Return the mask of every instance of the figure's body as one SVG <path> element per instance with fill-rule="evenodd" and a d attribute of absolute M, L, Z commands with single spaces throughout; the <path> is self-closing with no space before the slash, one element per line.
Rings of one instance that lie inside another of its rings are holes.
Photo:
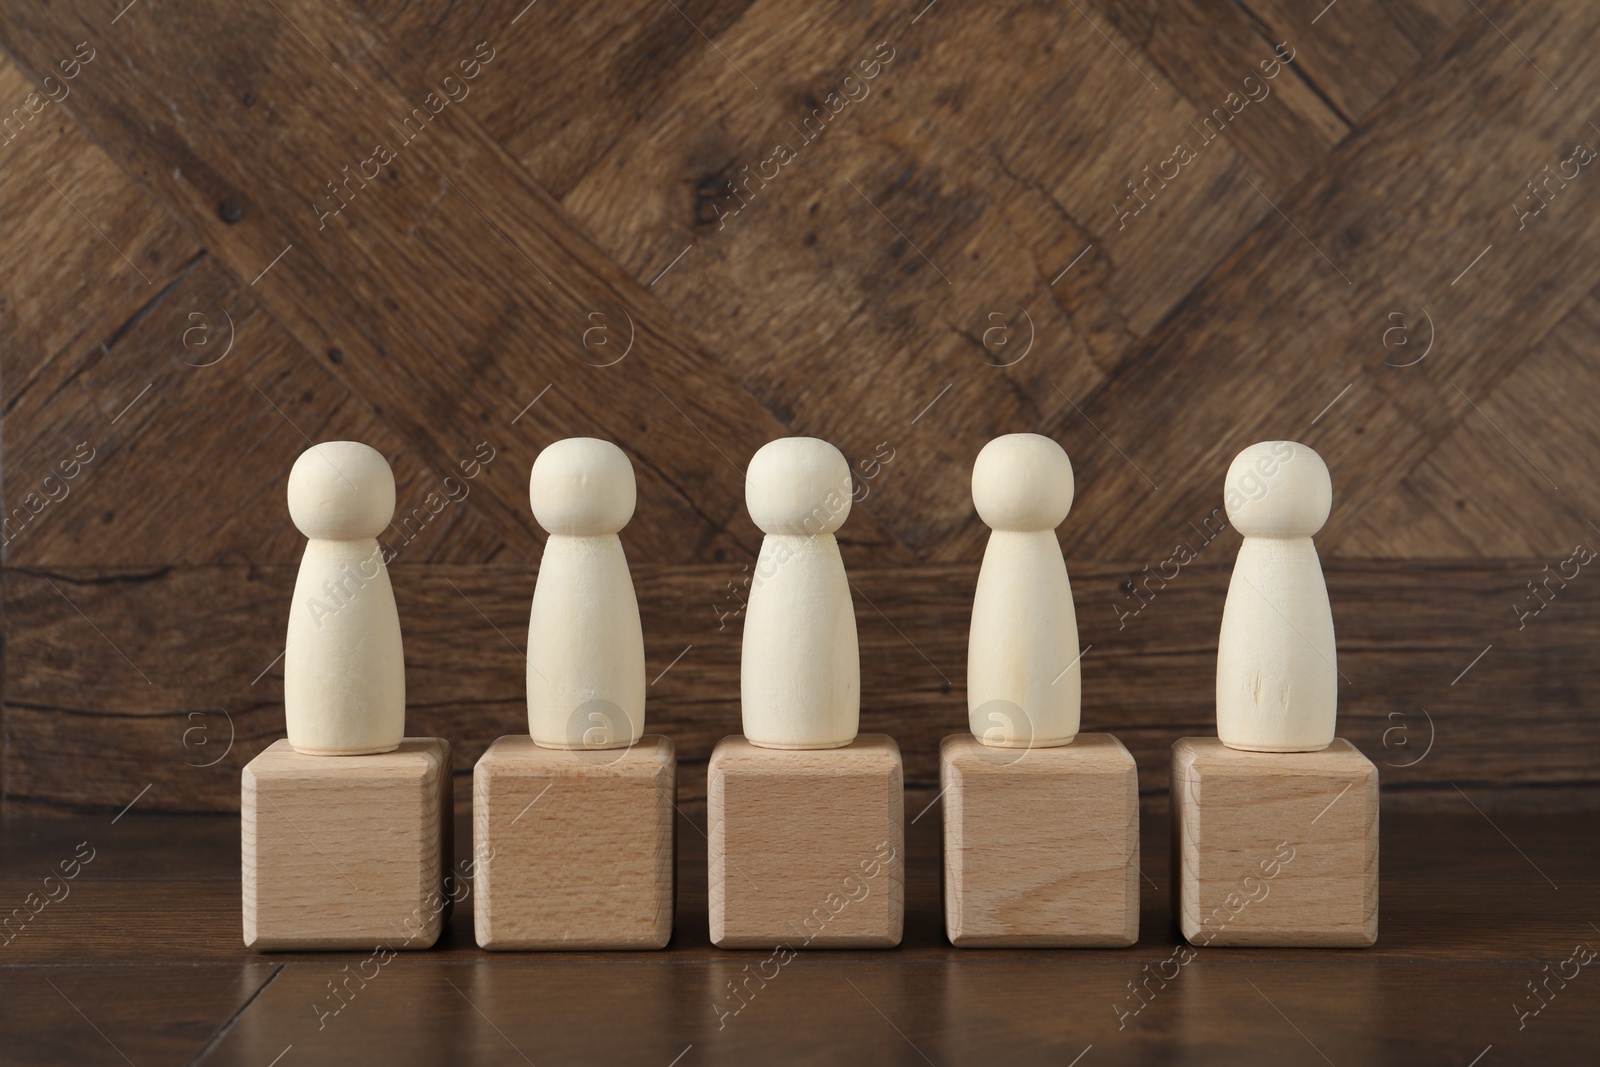
<path fill-rule="evenodd" d="M 553 444 L 538 455 L 530 476 L 530 498 L 536 519 L 549 534 L 540 565 L 530 613 L 527 682 L 529 731 L 540 747 L 564 749 L 606 749 L 632 746 L 643 734 L 645 707 L 644 651 L 640 618 L 633 584 L 618 533 L 631 517 L 637 500 L 634 474 L 626 455 L 612 443 L 589 438 L 571 438 Z"/>
<path fill-rule="evenodd" d="M 1055 528 L 1065 519 L 1073 500 L 1074 482 L 1070 461 L 1058 443 L 1036 434 L 1012 434 L 992 440 L 980 453 L 973 470 L 973 499 L 981 519 L 992 528 L 976 588 L 969 640 L 968 685 L 969 728 L 985 746 L 1017 748 L 1069 745 L 1079 731 L 1081 700 L 1081 674 L 1077 627 L 1071 587 Z"/>
<path fill-rule="evenodd" d="M 357 442 L 325 442 L 300 455 L 289 477 L 288 500 L 292 521 L 309 540 L 298 573 L 289 620 L 284 664 L 284 700 L 288 739 L 297 752 L 321 755 L 352 755 L 385 752 L 398 748 L 404 733 L 405 696 L 403 650 L 397 609 L 383 554 L 375 538 L 392 520 L 395 504 L 394 476 L 381 454 Z"/>
<path fill-rule="evenodd" d="M 1321 751 L 1334 740 L 1338 682 L 1334 628 L 1325 582 L 1312 537 L 1326 521 L 1331 505 L 1331 480 L 1321 457 L 1304 445 L 1282 441 L 1256 444 L 1240 453 L 1229 468 L 1224 501 L 1231 522 L 1244 537 L 1230 583 L 1219 639 L 1216 697 L 1218 737 L 1229 748 L 1271 752 Z"/>
<path fill-rule="evenodd" d="M 771 748 L 807 749 L 843 747 L 855 739 L 859 724 L 860 676 L 858 643 L 850 591 L 834 532 L 843 524 L 852 503 L 849 465 L 834 446 L 813 438 L 784 438 L 766 444 L 752 459 L 746 479 L 747 505 L 753 520 L 765 533 L 751 588 L 743 636 L 741 680 L 743 731 L 753 745 Z"/>

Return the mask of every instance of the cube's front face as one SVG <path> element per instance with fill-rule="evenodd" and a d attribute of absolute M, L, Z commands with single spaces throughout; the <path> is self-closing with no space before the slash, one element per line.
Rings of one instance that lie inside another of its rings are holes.
<path fill-rule="evenodd" d="M 675 768 L 669 749 L 666 761 L 628 767 L 616 776 L 560 773 L 549 764 L 485 758 L 475 772 L 474 834 L 476 842 L 475 928 L 479 946 L 488 949 L 652 949 L 664 947 L 671 938 L 674 896 Z M 610 752 L 572 753 L 557 756 L 581 771 L 585 757 L 602 763 Z"/>
<path fill-rule="evenodd" d="M 969 947 L 1124 947 L 1137 941 L 1139 907 L 1137 789 L 1133 759 L 1124 752 L 1126 767 L 1085 768 L 1068 747 L 1030 751 L 1022 761 L 1015 751 L 988 749 L 968 740 L 941 750 L 945 813 L 944 898 L 947 934 L 954 945 Z"/>
<path fill-rule="evenodd" d="M 446 777 L 422 762 L 352 779 L 334 764 L 381 757 L 296 757 L 299 765 L 256 767 L 246 774 L 242 824 L 245 943 L 261 950 L 427 948 L 436 941 L 451 903 L 441 884 L 449 838 Z"/>
<path fill-rule="evenodd" d="M 1174 777 L 1175 818 L 1189 829 L 1177 843 L 1182 872 L 1179 906 L 1183 933 L 1194 945 L 1367 947 L 1375 941 L 1377 929 L 1378 797 L 1376 770 L 1364 774 L 1365 758 L 1354 752 L 1355 761 L 1339 760 L 1324 771 L 1288 771 L 1269 775 L 1252 768 L 1197 760 L 1181 777 Z M 1279 754 L 1252 754 L 1270 762 Z"/>
<path fill-rule="evenodd" d="M 712 942 L 725 948 L 793 948 L 892 947 L 900 942 L 903 926 L 903 833 L 899 759 L 876 766 L 840 768 L 840 774 L 747 772 L 736 765 L 715 771 L 721 786 L 713 786 L 709 833 L 712 873 L 709 904 Z"/>

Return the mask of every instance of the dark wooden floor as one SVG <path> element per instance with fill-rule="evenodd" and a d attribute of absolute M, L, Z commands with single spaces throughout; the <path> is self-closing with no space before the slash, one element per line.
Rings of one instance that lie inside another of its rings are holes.
<path fill-rule="evenodd" d="M 720 952 L 707 943 L 704 827 L 680 820 L 680 895 L 674 941 L 663 953 L 489 954 L 472 944 L 470 896 L 438 948 L 374 964 L 369 953 L 253 955 L 241 947 L 237 818 L 225 816 L 7 816 L 0 824 L 0 893 L 7 908 L 20 907 L 60 862 L 94 851 L 92 860 L 0 948 L 0 1060 L 8 1064 L 394 1064 L 571 1064 L 844 1063 L 1024 1064 L 1421 1065 L 1592 1064 L 1600 1026 L 1600 964 L 1567 963 L 1577 947 L 1600 948 L 1600 823 L 1590 814 L 1384 814 L 1379 943 L 1369 951 L 1204 949 L 1180 967 L 1166 896 L 1166 820 L 1144 818 L 1141 941 L 1125 951 L 955 950 L 943 938 L 938 908 L 937 805 L 910 826 L 906 942 L 888 952 L 805 952 L 779 968 L 766 952 Z M 736 998 L 729 985 L 775 969 Z M 1128 988 L 1152 976 L 1141 1001 Z"/>

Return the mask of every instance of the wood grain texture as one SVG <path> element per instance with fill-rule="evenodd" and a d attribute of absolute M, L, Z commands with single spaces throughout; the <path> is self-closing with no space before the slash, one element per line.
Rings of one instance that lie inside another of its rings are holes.
<path fill-rule="evenodd" d="M 630 748 L 578 751 L 541 749 L 526 734 L 499 737 L 480 758 L 473 771 L 474 910 L 476 943 L 485 949 L 652 949 L 664 947 L 673 935 L 675 892 L 676 766 L 672 741 L 660 735 L 646 735 Z"/>
<path fill-rule="evenodd" d="M 0 820 L 0 900 L 18 905 L 40 875 L 87 838 L 99 849 L 64 901 L 50 904 L 0 955 L 7 1064 L 124 1063 L 108 1040 L 138 1064 L 264 1064 L 332 1061 L 363 1065 L 420 1059 L 507 1063 L 596 1061 L 660 1067 L 693 1045 L 683 1060 L 772 1063 L 842 1061 L 968 1063 L 1063 1064 L 1094 1046 L 1080 1063 L 1321 1064 L 1403 1062 L 1467 1064 L 1492 1044 L 1482 1062 L 1588 1063 L 1600 993 L 1588 966 L 1520 1029 L 1514 1006 L 1539 1007 L 1527 988 L 1569 957 L 1578 941 L 1600 948 L 1583 918 L 1600 912 L 1600 823 L 1589 811 L 1492 812 L 1493 824 L 1458 796 L 1454 812 L 1384 812 L 1384 936 L 1368 950 L 1206 947 L 1189 963 L 1166 901 L 1168 826 L 1160 815 L 1144 814 L 1141 940 L 1133 949 L 959 949 L 945 939 L 939 896 L 939 812 L 908 823 L 906 938 L 897 950 L 801 952 L 780 967 L 760 953 L 731 953 L 711 946 L 705 921 L 706 846 L 699 814 L 682 831 L 679 934 L 665 951 L 648 953 L 488 954 L 472 941 L 472 908 L 457 907 L 434 951 L 401 954 L 339 997 L 328 988 L 361 968 L 369 953 L 250 955 L 239 941 L 238 819 L 219 815 L 173 816 L 133 809 L 112 826 L 110 813 L 26 813 L 15 803 Z M 470 857 L 470 833 L 457 835 L 457 863 Z M 623 1015 L 597 1012 L 599 1004 L 628 1005 Z"/>
<path fill-rule="evenodd" d="M 13 1066 L 134 1063 L 142 1065 L 191 1063 L 208 1051 L 212 1036 L 225 1028 L 280 971 L 279 964 L 261 960 L 218 961 L 178 967 L 144 964 L 131 957 L 114 965 L 71 964 L 46 968 L 0 966 L 0 1025 L 6 1035 L 5 1061 Z M 160 988 L 163 992 L 159 1009 L 153 1010 L 147 991 Z"/>
<path fill-rule="evenodd" d="M 707 774 L 708 904 L 711 942 L 720 947 L 794 951 L 807 948 L 892 948 L 901 942 L 904 918 L 905 870 L 903 769 L 898 745 L 885 734 L 861 734 L 847 747 L 824 750 L 759 749 L 738 735 L 723 738 L 712 753 Z"/>
<path fill-rule="evenodd" d="M 1196 947 L 1265 945 L 1364 948 L 1376 941 L 1379 922 L 1379 800 L 1377 767 L 1343 737 L 1319 752 L 1265 753 L 1229 749 L 1215 738 L 1180 738 L 1172 751 L 1172 904 L 1184 936 Z"/>
<path fill-rule="evenodd" d="M 244 945 L 262 951 L 319 949 L 418 950 L 432 947 L 442 929 L 455 891 L 449 869 L 453 828 L 449 742 L 436 738 L 407 737 L 392 752 L 359 756 L 316 756 L 297 753 L 285 739 L 274 743 L 243 768 L 241 828 Z"/>
<path fill-rule="evenodd" d="M 30 620 L 8 643 L 12 797 L 119 810 L 146 789 L 139 807 L 189 812 L 235 809 L 242 766 L 283 733 L 280 654 L 295 566 L 155 568 L 151 569 L 11 568 L 5 575 L 9 613 Z M 1576 669 L 1600 638 L 1600 585 L 1584 573 L 1520 630 L 1512 606 L 1531 603 L 1526 585 L 1545 564 L 1534 559 L 1497 564 L 1329 561 L 1325 567 L 1340 647 L 1339 731 L 1383 765 L 1386 803 L 1453 810 L 1462 804 L 1456 788 L 1499 787 L 1490 803 L 1534 807 L 1592 783 L 1600 723 L 1583 709 L 1600 702 L 1600 674 Z M 1082 641 L 1083 729 L 1114 732 L 1135 755 L 1145 802 L 1163 804 L 1173 738 L 1213 733 L 1217 635 L 1237 536 L 1225 531 L 1163 588 L 1152 564 L 1070 564 Z M 496 737 L 526 729 L 524 633 L 534 578 L 523 567 L 406 564 L 392 570 L 407 655 L 408 731 L 451 739 L 461 808 L 468 804 L 471 766 Z M 862 729 L 893 733 L 901 747 L 909 787 L 937 794 L 939 740 L 968 726 L 963 677 L 978 550 L 968 564 L 850 571 L 862 652 Z M 674 740 L 681 803 L 704 803 L 706 762 L 717 740 L 739 729 L 740 615 L 728 585 L 744 573 L 733 564 L 680 567 L 633 566 L 643 620 L 651 727 Z"/>
<path fill-rule="evenodd" d="M 1600 903 L 1593 847 L 1600 825 L 1583 810 L 1558 809 L 1558 815 L 1475 810 L 1460 795 L 1454 812 L 1384 812 L 1383 935 L 1372 947 L 1355 952 L 1265 947 L 1216 955 L 1287 964 L 1325 956 L 1346 961 L 1363 956 L 1404 963 L 1527 960 L 1573 936 L 1574 916 Z M 235 960 L 248 953 L 240 938 L 238 817 L 129 812 L 112 828 L 106 814 L 23 813 L 17 804 L 6 854 L 10 876 L 3 880 L 11 907 L 20 906 L 45 873 L 86 837 L 96 844 L 98 855 L 75 882 L 69 900 L 44 908 L 4 950 L 8 966 L 48 966 L 69 958 L 86 964 L 115 963 L 128 951 L 129 915 L 140 915 L 143 962 L 164 965 Z M 1163 815 L 1141 812 L 1141 940 L 1136 952 L 1119 949 L 996 949 L 979 952 L 953 947 L 945 934 L 940 888 L 941 830 L 937 805 L 921 817 L 906 805 L 906 926 L 902 945 L 892 954 L 865 949 L 867 959 L 982 963 L 986 961 L 1150 961 L 1185 943 L 1172 915 L 1168 893 L 1169 820 Z M 680 836 L 678 917 L 674 940 L 665 951 L 641 957 L 666 961 L 728 958 L 710 942 L 707 918 L 707 828 L 703 809 L 686 808 Z M 426 959 L 552 962 L 552 954 L 484 956 L 473 938 L 471 907 L 458 907 L 429 953 L 405 953 L 393 961 L 408 965 Z M 470 816 L 458 812 L 455 869 L 471 871 Z M 288 952 L 254 959 L 327 963 L 336 971 L 350 957 Z M 560 956 L 588 962 L 632 962 L 609 951 Z M 1490 791 L 1469 788 L 1467 796 L 1481 807 Z M 1463 882 L 1479 888 L 1472 894 L 1456 891 Z M 1499 912 L 1508 918 L 1499 924 L 1485 918 Z"/>
<path fill-rule="evenodd" d="M 969 734 L 948 735 L 941 744 L 944 915 L 947 934 L 954 945 L 977 947 L 1120 947 L 1137 942 L 1139 926 L 1139 832 L 1137 776 L 1132 755 L 1110 734 L 1080 733 L 1069 746 L 1020 750 L 988 748 Z"/>
<path fill-rule="evenodd" d="M 858 954 L 814 954 L 788 964 L 735 1015 L 720 1026 L 713 1008 L 738 1001 L 725 991 L 765 958 L 747 953 L 674 966 L 634 966 L 548 958 L 514 965 L 460 959 L 390 972 L 321 1032 L 307 1007 L 328 977 L 313 963 L 291 963 L 204 1063 L 258 1067 L 291 1043 L 293 1056 L 313 1049 L 341 1063 L 379 1065 L 407 1058 L 512 1064 L 601 1060 L 640 1067 L 667 1062 L 690 1046 L 714 1061 L 794 1064 L 853 1061 L 895 1063 L 1060 1065 L 1085 1052 L 1119 1067 L 1155 1062 L 1247 1067 L 1324 1063 L 1296 1026 L 1335 1063 L 1380 1063 L 1399 1054 L 1465 1064 L 1491 1044 L 1542 1063 L 1585 1064 L 1600 994 L 1584 982 L 1575 983 L 1520 1034 L 1505 993 L 1527 973 L 1527 964 L 1478 963 L 1359 967 L 1322 958 L 1277 965 L 1224 962 L 1186 966 L 1182 977 L 1121 1029 L 1112 1008 L 1135 1002 L 1125 987 L 1147 961 L 1059 959 L 1043 979 L 1039 963 L 1011 958 L 943 965 L 884 966 Z M 628 1003 L 632 1026 L 597 1020 L 587 1010 L 598 1000 Z M 1403 1022 L 1383 1012 L 1399 1003 L 1407 1008 Z"/>
<path fill-rule="evenodd" d="M 173 811 L 231 810 L 241 766 L 275 736 L 284 599 L 299 545 L 283 507 L 283 478 L 309 439 L 364 439 L 395 467 L 401 505 L 391 532 L 417 723 L 454 741 L 461 800 L 472 761 L 519 720 L 511 679 L 542 539 L 526 507 L 526 470 L 541 447 L 574 433 L 616 440 L 638 471 L 639 508 L 622 541 L 639 582 L 650 676 L 652 711 L 678 746 L 683 797 L 698 803 L 711 746 L 737 723 L 737 643 L 758 534 L 743 512 L 743 469 L 757 446 L 784 433 L 827 437 L 850 459 L 860 494 L 842 545 L 862 632 L 865 727 L 900 738 L 910 785 L 936 793 L 938 738 L 958 728 L 971 576 L 985 536 L 966 491 L 973 457 L 997 433 L 1032 430 L 1060 440 L 1075 464 L 1079 497 L 1061 530 L 1084 642 L 1085 728 L 1116 731 L 1141 765 L 1141 792 L 1162 793 L 1172 738 L 1211 731 L 1204 697 L 1231 534 L 1174 577 L 1170 559 L 1216 512 L 1226 460 L 1252 440 L 1301 439 L 1329 461 L 1336 503 L 1318 548 L 1328 566 L 1345 688 L 1340 728 L 1378 761 L 1394 803 L 1450 808 L 1456 781 L 1498 805 L 1573 804 L 1600 777 L 1593 674 L 1579 669 L 1600 632 L 1590 576 L 1544 577 L 1599 540 L 1589 338 L 1600 325 L 1600 217 L 1587 164 L 1552 179 L 1593 134 L 1584 102 L 1600 92 L 1600 14 L 1581 1 L 1340 0 L 1339 4 L 1009 0 L 996 6 L 749 2 L 591 5 L 280 1 L 243 10 L 210 0 L 184 5 L 21 4 L 0 26 L 0 224 L 0 474 L 5 518 L 2 796 L 118 810 L 132 798 Z M 460 465 L 482 445 L 497 457 L 468 479 Z M 494 589 L 506 572 L 526 578 L 514 597 Z M 1261 62 L 1293 52 L 1270 79 Z"/>

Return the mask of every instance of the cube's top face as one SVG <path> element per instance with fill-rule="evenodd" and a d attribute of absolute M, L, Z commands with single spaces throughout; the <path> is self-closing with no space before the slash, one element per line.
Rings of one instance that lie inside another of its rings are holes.
<path fill-rule="evenodd" d="M 1185 738 L 1174 744 L 1173 801 L 1186 820 L 1201 820 L 1207 810 L 1213 812 L 1208 831 L 1223 837 L 1246 830 L 1236 816 L 1248 815 L 1248 825 L 1268 824 L 1289 836 L 1308 834 L 1324 839 L 1364 834 L 1368 818 L 1377 818 L 1378 768 L 1345 739 L 1337 739 L 1325 750 L 1313 753 L 1255 753 L 1228 749 L 1213 738 Z"/>
<path fill-rule="evenodd" d="M 1110 734 L 1081 734 L 1072 746 L 1024 751 L 1033 758 L 1012 762 L 1022 751 L 986 747 L 966 733 L 946 737 L 941 746 L 941 775 L 946 851 L 1002 849 L 1013 863 L 1023 850 L 1039 849 L 1052 855 L 1094 856 L 1093 863 L 1124 867 L 1137 848 L 1137 770 L 1131 754 Z"/>
<path fill-rule="evenodd" d="M 551 749 L 537 746 L 528 734 L 502 736 L 492 743 L 478 762 L 474 776 L 520 775 L 543 778 L 637 779 L 670 780 L 675 774 L 675 749 L 670 739 L 660 735 L 645 735 L 634 745 L 624 748 L 600 749 Z"/>
<path fill-rule="evenodd" d="M 1268 753 L 1237 750 L 1226 747 L 1217 738 L 1180 738 L 1173 746 L 1173 773 L 1195 785 L 1203 781 L 1219 785 L 1230 780 L 1260 783 L 1264 780 L 1286 782 L 1320 779 L 1365 782 L 1375 790 L 1378 774 L 1376 766 L 1350 742 L 1338 737 L 1325 749 L 1317 752 Z"/>
<path fill-rule="evenodd" d="M 384 753 L 350 756 L 321 756 L 296 752 L 286 739 L 276 741 L 247 764 L 243 772 L 246 785 L 257 783 L 261 784 L 330 778 L 356 783 L 366 780 L 432 782 L 437 776 L 450 774 L 450 745 L 445 739 L 408 737 L 403 739 L 398 748 Z"/>
<path fill-rule="evenodd" d="M 893 738 L 882 734 L 860 734 L 849 746 L 824 750 L 791 750 L 763 748 L 752 744 L 740 734 L 723 738 L 715 747 L 708 765 L 708 774 L 714 779 L 727 775 L 787 777 L 859 777 L 880 778 L 890 774 L 898 782 L 903 774 L 900 750 Z"/>
<path fill-rule="evenodd" d="M 1308 840 L 1338 836 L 1337 828 L 1351 825 L 1360 828 L 1377 814 L 1378 768 L 1348 741 L 1338 738 L 1324 751 L 1308 753 L 1260 753 L 1227 749 L 1214 738 L 1183 738 L 1174 745 L 1173 775 L 1174 801 L 1186 820 L 1204 820 L 1207 834 L 1229 836 L 1267 827 L 1277 834 Z"/>
<path fill-rule="evenodd" d="M 1136 772 L 1135 762 L 1125 746 L 1113 735 L 1102 733 L 1081 733 L 1068 745 L 1029 749 L 1001 748 L 984 745 L 968 732 L 946 736 L 941 743 L 941 760 L 944 767 L 959 776 L 1005 776 L 1013 779 L 1089 775 L 1124 775 Z"/>
<path fill-rule="evenodd" d="M 821 836 L 829 849 L 845 848 L 853 859 L 857 846 L 869 853 L 882 841 L 900 842 L 903 835 L 903 771 L 898 746 L 885 735 L 861 735 L 849 747 L 831 750 L 769 750 L 750 745 L 742 736 L 724 738 L 716 747 L 708 764 L 708 816 L 713 853 L 735 838 L 746 846 L 774 853 L 769 862 L 788 863 L 792 857 L 783 856 L 795 837 Z"/>

